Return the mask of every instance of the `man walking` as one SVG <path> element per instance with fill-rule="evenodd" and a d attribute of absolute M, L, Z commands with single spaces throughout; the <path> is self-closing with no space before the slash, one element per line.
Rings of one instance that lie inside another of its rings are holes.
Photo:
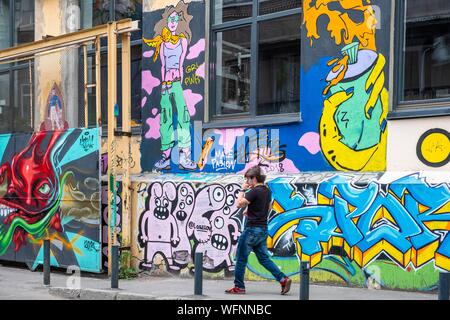
<path fill-rule="evenodd" d="M 236 258 L 234 287 L 225 291 L 227 294 L 245 294 L 244 276 L 249 254 L 252 250 L 258 259 L 259 263 L 272 273 L 276 280 L 280 282 L 282 295 L 288 293 L 292 282 L 275 264 L 270 258 L 266 246 L 268 233 L 267 228 L 267 220 L 271 204 L 271 190 L 264 184 L 266 176 L 261 174 L 261 170 L 259 166 L 254 166 L 245 173 L 245 181 L 239 194 L 237 202 L 238 208 L 246 208 L 244 214 L 247 218 L 244 230 L 239 237 Z"/>

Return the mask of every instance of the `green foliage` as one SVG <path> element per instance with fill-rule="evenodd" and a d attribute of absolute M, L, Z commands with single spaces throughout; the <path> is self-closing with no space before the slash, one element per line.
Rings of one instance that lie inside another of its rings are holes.
<path fill-rule="evenodd" d="M 121 251 L 119 263 L 119 279 L 130 279 L 134 278 L 138 276 L 139 271 L 131 267 L 131 261 L 132 255 L 130 251 Z"/>

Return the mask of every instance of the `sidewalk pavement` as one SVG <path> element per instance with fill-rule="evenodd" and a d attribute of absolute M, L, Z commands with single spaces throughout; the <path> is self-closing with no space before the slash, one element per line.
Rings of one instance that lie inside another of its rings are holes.
<path fill-rule="evenodd" d="M 194 295 L 194 278 L 166 277 L 144 276 L 130 280 L 119 280 L 119 289 L 111 289 L 111 280 L 104 275 L 82 274 L 81 278 L 59 272 L 51 272 L 51 285 L 47 287 L 43 285 L 43 274 L 40 270 L 33 272 L 23 268 L 4 266 L 0 266 L 0 299 L 7 299 L 30 300 L 36 299 L 53 300 L 59 299 L 106 300 L 238 300 L 299 300 L 299 282 L 292 283 L 290 294 L 283 296 L 279 294 L 280 290 L 279 282 L 271 281 L 246 281 L 246 295 L 228 295 L 223 292 L 233 285 L 232 280 L 213 280 L 203 279 L 203 296 Z M 437 300 L 437 292 L 427 293 L 342 287 L 323 285 L 310 285 L 310 300 Z M 78 289 L 70 289 L 79 284 Z"/>

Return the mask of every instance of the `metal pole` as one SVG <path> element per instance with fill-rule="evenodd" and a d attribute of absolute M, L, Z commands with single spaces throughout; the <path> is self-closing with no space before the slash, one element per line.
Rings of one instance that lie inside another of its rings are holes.
<path fill-rule="evenodd" d="M 88 62 L 87 49 L 87 45 L 85 44 L 84 43 L 83 47 L 84 73 L 84 117 L 85 115 L 84 124 L 84 128 L 88 128 L 89 111 L 88 98 Z"/>
<path fill-rule="evenodd" d="M 102 123 L 101 116 L 101 63 L 100 42 L 100 37 L 97 37 L 95 41 L 95 70 L 96 76 L 95 74 L 96 81 L 95 79 L 96 91 L 96 123 L 98 127 L 101 127 Z"/>
<path fill-rule="evenodd" d="M 195 265 L 194 286 L 194 294 L 197 295 L 202 295 L 202 285 L 203 265 L 203 252 L 196 252 L 195 255 L 195 262 L 194 260 Z"/>
<path fill-rule="evenodd" d="M 438 300 L 449 300 L 450 290 L 449 291 L 450 281 L 450 273 L 448 273 L 440 272 L 439 276 L 438 293 Z"/>
<path fill-rule="evenodd" d="M 112 265 L 111 267 L 112 260 L 111 256 L 112 252 L 112 245 L 117 243 L 117 235 L 115 231 L 116 227 L 113 221 L 116 215 L 115 206 L 116 205 L 113 193 L 115 192 L 116 188 L 115 180 L 116 182 L 115 161 L 114 162 L 116 145 L 114 134 L 116 127 L 116 119 L 114 115 L 114 111 L 117 97 L 117 36 L 116 32 L 117 27 L 115 22 L 108 23 L 108 90 L 107 94 L 108 102 L 108 139 L 108 204 L 108 235 L 108 275 L 111 275 Z"/>
<path fill-rule="evenodd" d="M 44 239 L 44 250 L 43 255 L 44 253 L 43 270 L 44 276 L 43 283 L 45 286 L 49 286 L 50 284 L 50 240 L 46 239 L 45 241 Z"/>
<path fill-rule="evenodd" d="M 121 141 L 125 147 L 125 152 L 124 156 L 125 160 L 122 167 L 122 235 L 121 240 L 123 246 L 131 246 L 131 192 L 130 159 L 132 159 L 131 148 L 131 65 L 131 33 L 124 33 L 122 36 L 122 132 L 127 135 L 122 136 Z"/>
<path fill-rule="evenodd" d="M 309 300 L 309 262 L 302 261 L 301 263 L 300 278 L 300 300 Z"/>
<path fill-rule="evenodd" d="M 112 259 L 112 265 L 111 284 L 111 288 L 116 289 L 120 286 L 118 285 L 119 281 L 119 246 L 117 245 L 113 245 L 112 248 L 112 255 L 111 253 Z"/>

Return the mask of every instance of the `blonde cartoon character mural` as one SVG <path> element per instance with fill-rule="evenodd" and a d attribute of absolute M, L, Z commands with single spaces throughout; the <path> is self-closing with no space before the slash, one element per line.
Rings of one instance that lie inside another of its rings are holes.
<path fill-rule="evenodd" d="M 153 61 L 155 64 L 159 57 L 161 64 L 161 81 L 160 120 L 161 150 L 162 152 L 161 159 L 155 163 L 154 169 L 159 170 L 169 170 L 171 165 L 171 156 L 172 150 L 175 145 L 174 118 L 173 108 L 176 108 L 177 116 L 176 118 L 177 144 L 179 152 L 179 168 L 183 170 L 196 170 L 197 164 L 191 160 L 191 147 L 190 116 L 185 99 L 182 85 L 184 78 L 184 64 L 189 44 L 192 38 L 192 33 L 189 25 L 193 17 L 187 13 L 188 5 L 181 1 L 175 6 L 168 6 L 162 15 L 162 19 L 154 26 L 155 37 L 152 39 L 142 39 L 149 47 L 154 48 Z"/>

